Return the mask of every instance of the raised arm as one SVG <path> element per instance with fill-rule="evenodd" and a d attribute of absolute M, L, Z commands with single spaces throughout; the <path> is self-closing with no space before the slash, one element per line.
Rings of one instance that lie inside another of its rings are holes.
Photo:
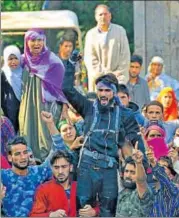
<path fill-rule="evenodd" d="M 85 114 L 91 103 L 91 102 L 87 100 L 87 98 L 80 94 L 73 86 L 74 82 L 75 66 L 69 60 L 66 64 L 66 70 L 62 88 L 65 95 L 67 99 L 81 116 L 84 118 Z"/>
<path fill-rule="evenodd" d="M 163 190 L 167 191 L 169 195 L 177 195 L 179 192 L 179 190 L 175 184 L 170 180 L 165 172 L 164 168 L 158 165 L 153 152 L 152 148 L 148 147 L 146 151 L 146 154 L 151 166 L 152 166 L 152 171 L 157 180 L 160 182 L 161 188 Z"/>
<path fill-rule="evenodd" d="M 132 157 L 135 162 L 136 166 L 136 184 L 139 197 L 139 198 L 143 198 L 144 194 L 146 193 L 148 189 L 147 180 L 146 180 L 147 178 L 145 172 L 145 170 L 143 164 L 143 153 L 139 150 L 138 149 L 138 142 L 136 142 L 135 147 L 135 149 L 133 149 L 133 153 Z"/>
<path fill-rule="evenodd" d="M 145 149 L 143 141 L 140 135 L 138 134 L 140 131 L 138 124 L 134 116 L 134 113 L 130 111 L 126 113 L 122 116 L 125 116 L 124 121 L 124 126 L 126 137 L 126 139 L 132 143 L 133 147 L 134 147 L 135 144 L 138 140 L 138 146 L 139 150 L 141 150 L 145 155 Z"/>

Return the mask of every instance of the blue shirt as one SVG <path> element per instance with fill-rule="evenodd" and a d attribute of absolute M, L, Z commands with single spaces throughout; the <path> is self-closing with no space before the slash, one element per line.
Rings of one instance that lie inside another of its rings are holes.
<path fill-rule="evenodd" d="M 52 175 L 49 160 L 53 152 L 53 151 L 58 150 L 64 149 L 64 143 L 59 134 L 58 136 L 58 143 L 57 143 L 53 145 L 53 149 L 50 153 L 46 160 L 42 165 L 38 166 L 29 166 L 28 169 L 28 174 L 24 176 L 21 176 L 16 174 L 11 170 L 13 169 L 2 170 L 1 173 L 1 180 L 3 184 L 6 188 L 6 193 L 4 198 L 2 202 L 3 208 L 2 206 L 2 210 L 5 216 L 14 217 L 27 217 L 32 208 L 34 195 L 37 187 L 44 182 L 50 179 Z"/>
<path fill-rule="evenodd" d="M 150 217 L 179 217 L 179 190 L 177 186 L 168 178 L 164 170 L 164 168 L 157 165 L 157 166 L 153 168 L 153 173 L 156 178 L 160 183 L 160 190 L 157 192 L 156 193 L 154 197 L 154 201 L 153 208 L 150 214 Z"/>

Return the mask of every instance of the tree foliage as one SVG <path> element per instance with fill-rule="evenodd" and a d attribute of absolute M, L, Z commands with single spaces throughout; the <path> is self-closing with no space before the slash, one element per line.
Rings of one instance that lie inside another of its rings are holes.
<path fill-rule="evenodd" d="M 130 45 L 131 52 L 133 52 L 134 47 L 133 24 L 133 1 L 119 1 L 103 0 L 99 1 L 75 0 L 63 0 L 55 1 L 49 0 L 49 9 L 54 10 L 65 9 L 74 11 L 77 15 L 79 20 L 80 28 L 82 33 L 82 37 L 83 41 L 87 31 L 91 28 L 95 26 L 96 24 L 94 16 L 94 11 L 95 7 L 99 4 L 106 4 L 110 7 L 112 15 L 112 22 L 123 26 L 126 30 Z M 2 6 L 2 11 L 36 11 L 41 10 L 43 1 L 29 1 L 5 0 L 1 2 Z M 23 47 L 23 41 L 17 37 L 14 37 L 14 39 L 6 37 L 5 41 L 9 44 L 11 41 L 15 42 L 18 46 Z"/>

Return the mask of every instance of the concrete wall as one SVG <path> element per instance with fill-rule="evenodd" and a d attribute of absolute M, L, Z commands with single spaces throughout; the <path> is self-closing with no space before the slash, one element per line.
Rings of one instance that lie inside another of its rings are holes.
<path fill-rule="evenodd" d="M 144 68 L 142 74 L 145 75 L 147 71 L 147 67 L 152 57 L 158 55 L 164 59 L 165 63 L 165 68 L 166 73 L 179 80 L 179 1 L 134 1 L 134 34 L 135 52 L 143 56 L 144 60 Z"/>

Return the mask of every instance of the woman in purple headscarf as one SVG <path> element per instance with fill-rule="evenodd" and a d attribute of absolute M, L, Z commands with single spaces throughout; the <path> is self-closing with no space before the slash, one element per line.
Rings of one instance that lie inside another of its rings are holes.
<path fill-rule="evenodd" d="M 19 115 L 20 130 L 20 134 L 25 136 L 29 146 L 32 148 L 34 154 L 37 158 L 41 158 L 41 151 L 49 150 L 51 146 L 51 138 L 47 129 L 41 118 L 40 114 L 43 109 L 52 113 L 56 122 L 59 120 L 62 106 L 62 104 L 67 102 L 67 101 L 61 89 L 63 79 L 65 70 L 63 64 L 59 58 L 54 53 L 50 52 L 46 45 L 46 37 L 43 30 L 39 29 L 32 29 L 26 32 L 25 37 L 24 53 L 23 58 L 25 73 L 23 73 L 23 83 L 24 83 Z"/>

